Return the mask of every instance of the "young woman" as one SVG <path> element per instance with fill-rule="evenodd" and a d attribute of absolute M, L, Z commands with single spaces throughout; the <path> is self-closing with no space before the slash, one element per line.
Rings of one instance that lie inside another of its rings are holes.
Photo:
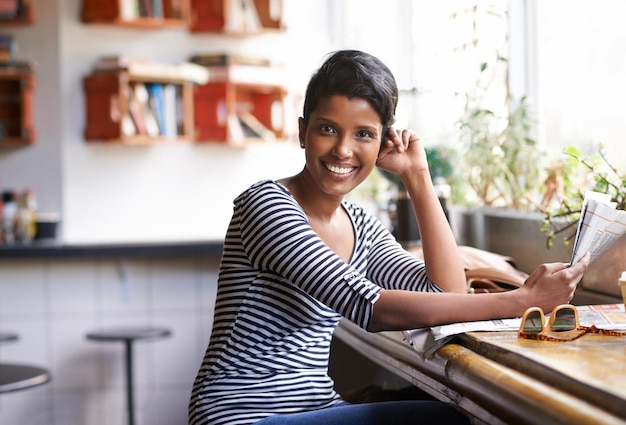
<path fill-rule="evenodd" d="M 588 257 L 571 267 L 558 263 L 541 265 L 527 280 L 524 287 L 511 292 L 474 295 L 468 294 L 463 270 L 454 239 L 431 182 L 424 148 L 416 132 L 392 128 L 398 96 L 395 80 L 388 68 L 376 58 L 361 51 L 345 50 L 330 55 L 309 82 L 299 126 L 299 140 L 305 154 L 305 166 L 299 174 L 276 181 L 258 181 L 235 199 L 233 216 L 225 238 L 211 338 L 191 394 L 189 423 L 194 425 L 237 424 L 277 425 L 282 424 L 437 424 L 467 423 L 464 417 L 442 403 L 431 401 L 413 401 L 349 404 L 340 399 L 327 372 L 330 343 L 334 329 L 343 316 L 369 331 L 412 329 L 453 322 L 521 316 L 527 307 L 538 306 L 546 310 L 569 301 L 588 264 Z M 378 220 L 357 206 L 344 200 L 344 196 L 365 180 L 375 166 L 398 175 L 409 192 L 418 221 L 423 248 L 424 262 L 406 252 Z"/>

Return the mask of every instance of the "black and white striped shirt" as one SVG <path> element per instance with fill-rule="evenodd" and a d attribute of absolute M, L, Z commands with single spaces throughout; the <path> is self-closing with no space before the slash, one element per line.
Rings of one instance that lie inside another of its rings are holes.
<path fill-rule="evenodd" d="M 192 390 L 189 423 L 195 425 L 250 424 L 273 414 L 306 411 L 332 406 L 340 401 L 327 370 L 332 333 L 342 316 L 367 329 L 371 321 L 373 305 L 378 298 L 381 288 L 440 292 L 438 287 L 427 279 L 423 262 L 405 251 L 378 220 L 354 204 L 344 201 L 342 205 L 351 219 L 355 235 L 355 244 L 350 263 L 346 264 L 319 238 L 308 223 L 306 215 L 285 187 L 274 181 L 263 181 L 252 186 L 235 199 L 233 215 L 225 238 L 211 338 Z"/>

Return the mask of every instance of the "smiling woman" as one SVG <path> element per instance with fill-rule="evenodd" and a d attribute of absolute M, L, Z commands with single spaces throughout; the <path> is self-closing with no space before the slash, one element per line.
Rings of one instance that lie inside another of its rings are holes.
<path fill-rule="evenodd" d="M 433 401 L 388 402 L 365 405 L 349 405 L 335 392 L 333 381 L 328 375 L 329 349 L 333 331 L 343 316 L 366 329 L 409 327 L 414 323 L 398 323 L 392 309 L 381 308 L 382 314 L 376 316 L 375 309 L 383 289 L 398 290 L 465 292 L 465 280 L 460 262 L 454 255 L 454 240 L 432 187 L 423 146 L 413 131 L 392 129 L 397 98 L 395 79 L 387 67 L 376 58 L 363 52 L 350 50 L 332 53 L 312 78 L 307 89 L 303 116 L 299 120 L 299 139 L 305 154 L 305 166 L 299 174 L 276 181 L 263 181 L 253 185 L 236 199 L 233 217 L 225 240 L 211 340 L 195 382 L 190 405 L 190 424 L 282 424 L 294 423 L 363 424 L 402 424 L 408 416 L 433 418 L 431 423 L 467 423 L 467 419 L 445 404 Z M 376 165 L 401 176 L 408 189 L 421 204 L 422 217 L 429 225 L 424 237 L 426 246 L 434 246 L 436 237 L 439 251 L 429 251 L 432 265 L 427 274 L 424 262 L 406 252 L 376 218 L 343 198 L 368 176 Z"/>
<path fill-rule="evenodd" d="M 235 199 L 234 213 L 227 233 L 220 269 L 212 335 L 192 391 L 189 420 L 191 425 L 252 424 L 269 425 L 323 423 L 332 425 L 405 424 L 407 417 L 419 417 L 422 424 L 444 424 L 468 423 L 467 418 L 442 402 L 419 400 L 350 404 L 339 397 L 328 374 L 331 336 L 342 317 L 371 332 L 420 328 L 445 323 L 520 316 L 525 308 L 536 305 L 546 309 L 569 300 L 588 263 L 588 257 L 573 266 L 551 264 L 540 267 L 519 290 L 481 295 L 468 294 L 464 269 L 455 240 L 433 184 L 423 143 L 413 130 L 393 128 L 398 92 L 393 74 L 378 58 L 357 50 L 343 50 L 332 53 L 312 77 L 307 88 L 303 114 L 299 121 L 299 139 L 306 157 L 303 169 L 298 174 L 275 181 L 266 179 L 252 185 Z M 344 198 L 368 176 L 375 166 L 399 177 L 409 196 L 421 233 L 423 260 L 406 251 L 376 217 Z"/>

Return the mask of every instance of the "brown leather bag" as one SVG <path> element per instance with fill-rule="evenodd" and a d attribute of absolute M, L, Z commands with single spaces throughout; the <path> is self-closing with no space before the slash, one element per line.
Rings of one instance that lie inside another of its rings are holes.
<path fill-rule="evenodd" d="M 459 253 L 463 262 L 468 286 L 468 292 L 475 293 L 501 292 L 516 289 L 522 286 L 528 277 L 528 274 L 518 269 L 513 258 L 468 246 L 458 246 Z M 421 259 L 423 259 L 422 247 L 409 248 L 409 252 Z"/>

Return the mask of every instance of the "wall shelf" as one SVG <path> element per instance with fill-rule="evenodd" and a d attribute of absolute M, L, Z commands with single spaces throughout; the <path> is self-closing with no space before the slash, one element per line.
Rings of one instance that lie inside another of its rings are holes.
<path fill-rule="evenodd" d="M 0 147 L 15 147 L 29 145 L 34 143 L 36 138 L 36 132 L 33 124 L 32 113 L 32 100 L 35 83 L 35 77 L 33 71 L 28 69 L 6 67 L 0 69 Z"/>
<path fill-rule="evenodd" d="M 0 16 L 0 27 L 7 26 L 12 26 L 29 25 L 34 22 L 34 11 L 30 0 L 20 0 L 18 2 L 17 9 L 15 14 L 10 14 L 6 16 Z"/>
<path fill-rule="evenodd" d="M 209 80 L 207 84 L 194 87 L 194 108 L 195 136 L 197 142 L 218 142 L 233 145 L 241 145 L 249 142 L 260 141 L 264 142 L 282 140 L 286 138 L 284 129 L 285 117 L 285 100 L 289 90 L 279 83 L 281 74 L 270 67 L 250 65 L 229 65 L 223 66 L 209 67 Z M 264 80 L 263 75 L 272 76 Z M 233 72 L 236 70 L 243 70 L 246 72 Z"/>
<path fill-rule="evenodd" d="M 83 0 L 82 13 L 82 22 L 92 24 L 102 24 L 133 28 L 146 29 L 177 28 L 188 28 L 190 24 L 190 5 L 189 0 Z"/>
<path fill-rule="evenodd" d="M 282 0 L 191 0 L 192 18 L 190 29 L 193 32 L 206 32 L 245 36 L 255 35 L 268 32 L 279 32 L 285 30 L 282 17 Z"/>
<path fill-rule="evenodd" d="M 170 142 L 193 141 L 194 137 L 193 118 L 193 83 L 180 78 L 162 77 L 143 77 L 133 75 L 126 70 L 113 70 L 109 71 L 95 71 L 84 79 L 83 84 L 86 97 L 86 127 L 84 135 L 85 139 L 90 142 L 100 141 L 110 143 L 142 145 Z"/>

